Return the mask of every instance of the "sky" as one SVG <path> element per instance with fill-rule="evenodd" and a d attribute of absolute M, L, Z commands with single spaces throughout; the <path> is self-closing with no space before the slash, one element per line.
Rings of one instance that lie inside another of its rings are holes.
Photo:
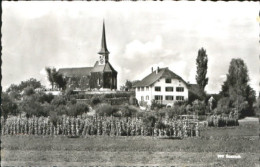
<path fill-rule="evenodd" d="M 44 67 L 53 67 L 57 68 L 68 67 L 92 67 L 99 57 L 98 52 L 101 46 L 102 24 L 105 19 L 107 47 L 110 52 L 109 61 L 118 73 L 118 89 L 127 80 L 141 80 L 151 72 L 151 68 L 167 67 L 190 83 L 196 83 L 196 60 L 199 49 L 204 48 L 208 56 L 208 70 L 207 74 L 209 81 L 205 91 L 209 93 L 218 93 L 228 71 L 229 65 L 232 58 L 240 58 L 244 60 L 248 68 L 251 86 L 259 92 L 259 33 L 259 3 L 255 2 L 188 2 L 184 1 L 176 2 L 52 2 L 12 2 L 4 1 L 2 5 L 2 62 L 2 86 L 4 90 L 12 84 L 17 84 L 30 78 L 37 78 L 43 85 L 49 86 Z"/>

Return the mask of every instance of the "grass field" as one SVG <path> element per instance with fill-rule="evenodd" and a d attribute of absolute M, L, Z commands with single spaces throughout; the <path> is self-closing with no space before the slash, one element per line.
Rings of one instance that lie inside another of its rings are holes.
<path fill-rule="evenodd" d="M 174 139 L 166 139 L 150 137 L 120 137 L 92 136 L 85 138 L 70 138 L 63 136 L 52 137 L 48 136 L 2 136 L 2 149 L 1 153 L 2 159 L 2 166 L 80 166 L 85 165 L 113 166 L 117 165 L 130 166 L 140 166 L 144 165 L 155 166 L 214 166 L 260 166 L 260 152 L 259 125 L 259 121 L 242 121 L 238 127 L 206 128 L 202 130 L 200 138 L 187 138 L 182 140 Z M 241 155 L 241 159 L 236 159 L 218 158 L 218 154 L 232 154 Z"/>

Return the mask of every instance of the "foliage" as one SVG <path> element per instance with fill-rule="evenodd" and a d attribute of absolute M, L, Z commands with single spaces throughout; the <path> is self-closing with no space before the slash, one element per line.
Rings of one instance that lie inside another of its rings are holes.
<path fill-rule="evenodd" d="M 222 98 L 218 101 L 217 108 L 214 110 L 216 115 L 217 113 L 218 115 L 222 113 L 229 114 L 231 110 L 231 103 L 229 98 L 228 97 L 224 97 Z"/>
<path fill-rule="evenodd" d="M 25 97 L 22 102 L 21 102 L 19 106 L 20 110 L 26 113 L 26 117 L 39 116 L 45 116 L 45 117 L 49 115 L 50 107 L 50 105 L 46 104 L 42 105 L 41 103 L 36 100 L 34 99 L 36 99 L 36 95 L 32 95 L 32 96 Z"/>
<path fill-rule="evenodd" d="M 65 90 L 67 82 L 66 80 L 60 72 L 59 74 L 57 70 L 56 72 L 56 68 L 54 68 L 46 67 L 45 70 L 46 70 L 49 82 L 51 83 L 52 89 L 54 88 L 54 84 L 56 84 L 58 87 L 63 89 L 64 90 Z"/>
<path fill-rule="evenodd" d="M 1 114 L 4 118 L 5 119 L 6 119 L 8 115 L 17 115 L 19 112 L 17 104 L 11 99 L 7 93 L 2 93 L 1 98 Z"/>
<path fill-rule="evenodd" d="M 73 116 L 75 117 L 79 115 L 83 115 L 81 114 L 86 113 L 89 111 L 89 108 L 87 104 L 83 103 L 75 103 L 77 104 L 70 105 L 68 111 L 67 115 L 69 116 Z"/>
<path fill-rule="evenodd" d="M 151 128 L 155 127 L 155 123 L 157 122 L 157 118 L 153 115 L 149 115 L 151 114 L 145 116 L 143 122 L 144 120 L 144 125 L 148 127 L 153 127 Z"/>
<path fill-rule="evenodd" d="M 198 55 L 196 60 L 197 68 L 197 72 L 196 79 L 197 83 L 199 86 L 202 92 L 203 92 L 205 87 L 208 83 L 208 78 L 206 77 L 207 73 L 207 67 L 208 69 L 207 63 L 208 65 L 208 60 L 206 52 L 207 51 L 202 48 L 198 51 Z"/>
<path fill-rule="evenodd" d="M 58 73 L 55 73 L 54 77 L 54 81 L 57 85 L 57 86 L 63 90 L 65 90 L 67 82 L 65 78 L 64 78 L 62 74 L 57 72 Z"/>
<path fill-rule="evenodd" d="M 249 82 L 248 84 L 249 80 L 248 70 L 246 65 L 242 59 L 232 59 L 230 63 L 229 69 L 226 80 L 222 86 L 222 89 L 220 93 L 222 97 L 226 97 L 229 98 L 230 103 L 230 107 L 235 108 L 238 110 L 239 117 L 241 118 L 245 116 L 248 116 L 253 115 L 253 104 L 255 101 L 255 91 L 250 87 Z"/>
<path fill-rule="evenodd" d="M 140 112 L 140 109 L 132 105 L 125 105 L 122 107 L 120 107 L 120 111 L 122 112 L 122 116 L 125 117 L 132 117 L 137 116 L 138 112 Z"/>
<path fill-rule="evenodd" d="M 192 107 L 193 105 L 193 111 L 196 111 L 194 112 L 199 114 L 197 115 L 205 115 L 206 112 L 209 113 L 209 108 L 205 103 L 204 101 L 195 100 L 195 102 L 194 100 Z"/>
<path fill-rule="evenodd" d="M 34 89 L 41 88 L 43 87 L 40 82 L 41 81 L 39 81 L 34 78 L 31 78 L 25 81 L 23 81 L 18 85 L 13 84 L 5 91 L 9 93 L 10 92 L 19 92 L 19 93 L 23 91 L 25 88 L 30 87 Z"/>
<path fill-rule="evenodd" d="M 45 69 L 47 73 L 48 79 L 52 87 L 52 90 L 54 88 L 55 78 L 54 80 L 55 75 L 57 72 L 55 68 L 46 67 Z"/>
<path fill-rule="evenodd" d="M 60 121 L 60 117 L 58 116 L 57 112 L 52 112 L 54 111 L 50 112 L 50 122 L 52 122 L 52 123 L 56 128 L 59 121 Z"/>
<path fill-rule="evenodd" d="M 24 93 L 23 94 L 27 96 L 33 95 L 35 92 L 33 88 L 31 87 L 27 87 L 24 89 Z"/>
<path fill-rule="evenodd" d="M 54 98 L 54 95 L 50 93 L 46 94 L 42 92 L 39 92 L 38 95 L 39 95 L 38 100 L 40 103 L 46 103 L 44 102 L 51 103 Z"/>
<path fill-rule="evenodd" d="M 254 111 L 256 116 L 260 117 L 260 98 L 259 96 L 253 106 L 254 107 Z"/>
<path fill-rule="evenodd" d="M 151 105 L 151 110 L 158 110 L 164 107 L 164 105 L 154 100 L 152 100 Z"/>
<path fill-rule="evenodd" d="M 60 116 L 51 111 L 51 117 L 33 117 L 27 118 L 14 116 L 6 119 L 4 122 L 2 117 L 0 122 L 2 123 L 1 130 L 2 135 L 17 135 L 21 134 L 30 135 L 46 135 L 50 136 L 55 135 L 76 136 L 80 136 L 85 137 L 90 135 L 105 136 L 165 136 L 177 137 L 181 138 L 186 137 L 199 136 L 199 126 L 192 124 L 187 121 L 183 120 L 174 120 L 162 119 L 158 120 L 151 115 L 143 119 L 134 117 L 123 118 L 100 116 L 89 117 L 81 118 L 83 117 L 64 116 Z"/>
<path fill-rule="evenodd" d="M 207 118 L 208 126 L 220 127 L 229 126 L 237 126 L 239 125 L 238 121 L 239 120 L 234 117 L 220 116 L 212 115 Z"/>
<path fill-rule="evenodd" d="M 134 97 L 136 96 L 131 95 L 129 99 L 129 104 L 132 105 L 137 106 L 138 104 L 138 102 L 136 98 Z"/>
<path fill-rule="evenodd" d="M 133 89 L 132 88 L 132 82 L 128 80 L 126 80 L 125 87 L 126 87 L 126 91 Z"/>
<path fill-rule="evenodd" d="M 55 96 L 51 103 L 51 104 L 55 106 L 66 105 L 67 103 L 67 101 L 65 97 L 63 96 Z"/>
<path fill-rule="evenodd" d="M 109 104 L 102 103 L 98 105 L 96 110 L 96 114 L 100 116 L 118 116 L 118 113 L 117 113 L 119 110 L 117 107 L 109 105 Z"/>
<path fill-rule="evenodd" d="M 101 103 L 102 101 L 101 97 L 99 96 L 93 96 L 91 99 L 91 104 L 94 106 Z"/>

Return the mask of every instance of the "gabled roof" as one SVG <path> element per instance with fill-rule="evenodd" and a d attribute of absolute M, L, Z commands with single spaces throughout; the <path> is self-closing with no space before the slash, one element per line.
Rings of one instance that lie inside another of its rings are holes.
<path fill-rule="evenodd" d="M 135 87 L 140 87 L 149 86 L 151 85 L 161 78 L 171 78 L 178 79 L 182 81 L 187 85 L 187 83 L 179 76 L 173 72 L 171 71 L 167 68 L 162 68 L 160 69 L 159 70 L 157 74 L 156 70 L 151 73 L 142 80 L 141 81 L 136 83 L 136 84 L 132 86 Z"/>
<path fill-rule="evenodd" d="M 112 66 L 109 62 L 108 62 L 103 65 L 99 65 L 98 61 L 97 61 L 94 66 L 91 72 L 116 72 L 117 74 L 117 72 Z"/>
<path fill-rule="evenodd" d="M 58 71 L 58 73 L 60 73 L 67 77 L 79 77 L 86 76 L 90 76 L 90 73 L 93 68 L 94 67 L 83 67 L 79 68 L 60 68 Z"/>

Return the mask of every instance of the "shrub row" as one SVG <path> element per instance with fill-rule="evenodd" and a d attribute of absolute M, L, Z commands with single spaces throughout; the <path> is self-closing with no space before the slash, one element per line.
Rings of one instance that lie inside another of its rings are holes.
<path fill-rule="evenodd" d="M 186 137 L 199 136 L 199 128 L 198 124 L 188 123 L 187 121 L 179 120 L 165 119 L 161 120 L 157 120 L 151 124 L 151 121 L 144 120 L 139 118 L 133 118 L 129 117 L 127 118 L 105 117 L 89 117 L 79 118 L 66 116 L 64 115 L 51 120 L 49 117 L 34 117 L 30 118 L 20 117 L 10 117 L 5 120 L 2 117 L 1 121 L 2 127 L 1 129 L 2 135 L 17 135 L 21 134 L 26 135 L 57 135 L 78 136 L 97 135 L 120 136 L 162 136 L 181 137 L 179 138 Z"/>
<path fill-rule="evenodd" d="M 207 118 L 208 126 L 220 127 L 229 126 L 237 126 L 239 125 L 238 120 L 239 119 L 228 117 L 226 117 L 213 115 L 211 116 L 210 116 Z"/>
<path fill-rule="evenodd" d="M 104 98 L 109 98 L 107 99 L 114 98 L 119 98 L 123 97 L 128 98 L 132 95 L 134 95 L 134 92 L 117 92 L 113 93 L 109 93 L 95 94 L 87 94 L 83 93 L 85 94 L 82 93 L 70 95 L 72 97 L 78 99 L 90 99 L 95 96 L 97 96 L 103 99 Z"/>

